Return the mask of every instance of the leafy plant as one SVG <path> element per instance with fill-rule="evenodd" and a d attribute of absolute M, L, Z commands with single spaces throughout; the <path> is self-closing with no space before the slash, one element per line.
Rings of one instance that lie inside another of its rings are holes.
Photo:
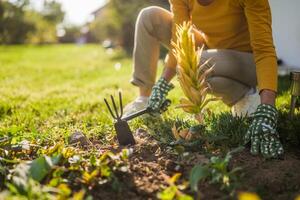
<path fill-rule="evenodd" d="M 240 151 L 240 148 L 237 149 L 232 151 L 226 154 L 227 155 L 223 158 L 216 156 L 211 157 L 209 163 L 204 165 L 203 164 L 199 164 L 193 167 L 193 168 L 190 173 L 190 177 L 189 180 L 191 188 L 194 192 L 198 192 L 198 184 L 199 182 L 207 180 L 210 184 L 216 184 L 220 185 L 220 190 L 225 190 L 230 192 L 234 192 L 238 179 L 237 173 L 242 169 L 240 168 L 235 168 L 231 170 L 230 171 L 228 167 L 231 157 L 232 159 L 232 153 L 239 151 Z"/>
<path fill-rule="evenodd" d="M 239 146 L 243 145 L 243 140 L 244 136 L 246 133 L 250 124 L 250 123 L 249 119 L 244 117 L 234 116 L 230 113 L 226 112 L 227 113 L 216 114 L 212 114 L 205 119 L 205 123 L 207 126 L 207 131 L 205 140 L 216 147 L 221 147 L 226 150 Z"/>
<path fill-rule="evenodd" d="M 58 142 L 51 146 L 47 146 L 36 151 L 37 158 L 32 161 L 21 161 L 15 162 L 4 158 L 0 159 L 0 176 L 4 176 L 8 192 L 5 192 L 5 195 L 12 195 L 29 198 L 30 199 L 53 199 L 54 197 L 60 199 L 67 199 L 72 197 L 79 199 L 83 199 L 84 195 L 84 190 L 107 184 L 110 184 L 116 190 L 120 190 L 120 183 L 115 173 L 124 173 L 128 171 L 127 160 L 130 152 L 126 149 L 122 150 L 119 154 L 115 154 L 109 151 L 104 152 L 100 154 L 92 149 L 88 151 L 83 151 L 77 148 L 65 145 L 64 142 Z M 10 168 L 9 173 L 5 173 L 4 169 L 2 170 L 1 161 L 9 162 L 10 165 L 5 165 Z M 72 191 L 72 187 L 78 186 L 81 185 L 82 192 L 77 193 Z M 42 186 L 40 183 L 46 184 Z"/>
<path fill-rule="evenodd" d="M 173 42 L 174 52 L 173 52 L 177 59 L 178 64 L 177 71 L 178 80 L 182 89 L 184 93 L 187 98 L 182 98 L 178 107 L 189 113 L 195 114 L 197 119 L 201 124 L 203 116 L 202 115 L 205 108 L 209 102 L 218 100 L 220 98 L 207 98 L 208 91 L 210 90 L 210 87 L 206 80 L 208 76 L 212 71 L 214 66 L 208 67 L 209 60 L 205 61 L 204 63 L 199 66 L 200 61 L 202 53 L 204 48 L 202 47 L 199 52 L 196 50 L 195 37 L 193 33 L 193 27 L 191 23 L 184 22 L 182 25 L 177 25 L 176 27 L 177 43 Z"/>
<path fill-rule="evenodd" d="M 289 146 L 299 147 L 300 143 L 300 136 L 299 132 L 300 128 L 300 115 L 299 113 L 294 116 L 292 120 L 290 119 L 289 112 L 288 110 L 282 109 L 280 113 L 279 111 L 278 127 L 278 131 L 281 136 L 281 140 L 282 139 L 284 144 Z"/>
<path fill-rule="evenodd" d="M 190 196 L 181 192 L 183 190 L 187 188 L 188 184 L 186 183 L 178 185 L 176 185 L 176 183 L 179 179 L 181 175 L 182 174 L 178 173 L 173 176 L 174 177 L 168 178 L 170 177 L 165 177 L 166 182 L 170 185 L 161 192 L 157 194 L 157 198 L 163 200 L 192 200 L 194 199 Z"/>
<path fill-rule="evenodd" d="M 72 193 L 71 189 L 66 184 L 62 184 L 57 187 L 56 188 L 43 185 L 42 185 L 38 182 L 34 181 L 33 179 L 29 179 L 27 183 L 27 187 L 26 194 L 21 194 L 16 187 L 12 184 L 8 184 L 9 191 L 5 191 L 0 193 L 0 199 L 15 200 L 15 199 L 22 200 L 29 199 L 50 200 L 61 200 L 66 199 L 79 200 L 83 200 L 85 196 L 85 191 L 83 190 L 76 192 L 75 191 L 73 195 L 70 193 Z"/>
<path fill-rule="evenodd" d="M 167 116 L 161 117 L 155 118 L 157 117 L 146 116 L 148 117 L 143 118 L 142 123 L 151 135 L 157 140 L 161 142 L 166 144 L 170 144 L 172 142 L 176 141 L 176 137 L 174 135 L 172 130 L 174 126 L 181 130 L 186 129 L 193 125 L 195 125 L 195 121 L 191 119 L 187 118 L 181 118 L 177 116 Z M 136 127 L 139 128 L 141 127 L 140 121 L 137 121 Z"/>

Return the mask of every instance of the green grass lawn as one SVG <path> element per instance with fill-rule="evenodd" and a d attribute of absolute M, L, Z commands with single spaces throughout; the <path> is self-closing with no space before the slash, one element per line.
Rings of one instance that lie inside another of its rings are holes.
<path fill-rule="evenodd" d="M 83 46 L 69 45 L 55 45 L 51 46 L 0 46 L 0 136 L 10 134 L 17 135 L 28 138 L 49 138 L 64 137 L 74 130 L 81 130 L 87 134 L 100 135 L 110 130 L 111 119 L 104 104 L 103 99 L 111 94 L 117 94 L 118 89 L 123 92 L 124 100 L 125 104 L 134 99 L 137 94 L 137 89 L 129 83 L 132 71 L 132 61 L 119 51 L 108 53 L 98 45 L 87 45 Z M 287 92 L 286 80 L 283 84 L 282 88 L 277 104 L 281 107 L 287 107 L 290 101 Z M 229 111 L 221 102 L 213 103 L 209 106 L 214 112 Z M 178 86 L 174 91 L 171 92 L 170 97 L 174 105 L 178 103 L 178 99 L 182 94 Z M 184 118 L 189 116 L 178 110 L 174 111 L 174 106 L 172 106 L 171 111 Z M 119 70 L 114 66 L 119 63 L 122 65 Z M 159 70 L 162 68 L 160 63 Z M 178 85 L 175 79 L 175 84 Z"/>
<path fill-rule="evenodd" d="M 135 88 L 130 85 L 129 81 L 131 72 L 132 72 L 130 59 L 126 58 L 119 51 L 109 55 L 98 45 L 79 46 L 71 45 L 55 45 L 51 46 L 22 46 L 0 47 L 0 115 L 1 119 L 0 126 L 0 135 L 5 135 L 9 133 L 27 137 L 49 137 L 54 138 L 60 136 L 65 136 L 74 130 L 81 130 L 89 134 L 102 134 L 111 121 L 104 106 L 103 98 L 111 94 L 116 94 L 119 89 L 123 91 L 126 103 L 132 99 L 136 93 Z M 118 70 L 115 67 L 116 63 L 121 63 L 122 67 Z"/>
<path fill-rule="evenodd" d="M 81 131 L 91 139 L 105 145 L 116 144 L 110 139 L 114 132 L 112 120 L 105 106 L 103 99 L 112 94 L 117 96 L 118 90 L 122 91 L 125 105 L 137 96 L 137 89 L 129 83 L 132 71 L 132 60 L 121 51 L 108 52 L 98 45 L 85 45 L 81 46 L 71 45 L 49 45 L 45 46 L 0 46 L 0 178 L 7 173 L 6 167 L 11 169 L 22 160 L 31 160 L 44 155 L 54 155 L 49 146 L 56 144 L 60 141 L 64 141 L 67 145 L 67 139 L 74 131 Z M 208 138 L 201 152 L 215 155 L 220 152 L 224 155 L 229 149 L 241 143 L 241 139 L 246 129 L 244 122 L 235 119 L 228 113 L 229 109 L 221 102 L 214 102 L 208 106 L 215 115 L 207 119 L 207 132 L 215 137 Z M 280 78 L 277 106 L 280 112 L 279 126 L 278 128 L 286 146 L 293 144 L 299 145 L 300 139 L 299 132 L 300 126 L 299 115 L 292 121 L 287 118 L 290 99 L 288 91 L 289 85 L 289 78 Z M 173 103 L 169 110 L 165 115 L 165 121 L 158 123 L 155 128 L 159 131 L 153 133 L 160 142 L 168 143 L 167 139 L 173 137 L 170 133 L 170 129 L 176 121 L 183 122 L 188 119 L 187 127 L 192 116 L 174 108 L 182 95 L 180 88 L 176 87 L 169 96 Z M 28 157 L 20 156 L 5 151 L 1 139 L 7 136 L 11 138 L 10 145 L 16 144 L 24 140 L 47 146 L 50 150 L 40 149 Z M 87 156 L 89 161 L 84 161 L 84 165 L 91 165 L 95 166 L 95 160 L 99 153 L 84 152 L 79 154 Z M 136 120 L 131 123 L 131 129 L 147 128 L 147 122 Z M 77 182 L 81 175 L 75 174 L 79 176 L 67 184 L 78 190 L 78 185 L 71 185 Z M 55 173 L 51 173 L 42 184 L 50 180 L 56 180 Z M 95 183 L 88 182 L 84 188 L 88 191 Z M 3 160 L 7 164 L 2 165 L 2 157 L 15 161 Z M 0 183 L 0 191 L 8 188 Z M 65 171 L 62 176 L 70 176 L 69 171 Z M 153 197 L 153 192 L 149 192 L 145 197 Z M 61 187 L 49 181 L 50 186 Z M 87 194 L 97 195 L 92 190 Z M 101 157 L 99 163 L 107 160 Z M 65 169 L 65 162 L 59 169 Z M 163 64 L 159 63 L 160 72 Z M 81 170 L 84 176 L 84 166 Z M 150 150 L 147 146 L 144 151 Z M 177 80 L 173 82 L 178 86 Z M 9 191 L 14 191 L 11 187 Z M 111 194 L 115 194 L 112 189 Z M 223 136 L 227 137 L 226 141 Z"/>
<path fill-rule="evenodd" d="M 137 89 L 129 83 L 132 71 L 132 62 L 119 51 L 110 54 L 106 53 L 104 49 L 97 45 L 87 45 L 83 46 L 69 45 L 55 45 L 51 46 L 12 46 L 8 47 L 4 46 L 0 47 L 0 136 L 9 134 L 18 135 L 27 138 L 52 138 L 68 136 L 71 131 L 80 130 L 87 134 L 100 135 L 110 130 L 111 119 L 104 104 L 103 99 L 111 94 L 116 95 L 118 90 L 123 91 L 124 101 L 125 104 L 134 99 L 137 94 Z M 178 87 L 169 95 L 175 105 L 178 101 L 178 97 L 182 95 Z M 216 107 L 217 112 L 226 108 L 222 103 L 215 103 L 210 107 Z M 118 69 L 114 66 L 120 64 L 122 68 Z M 181 110 L 176 113 L 182 114 Z"/>

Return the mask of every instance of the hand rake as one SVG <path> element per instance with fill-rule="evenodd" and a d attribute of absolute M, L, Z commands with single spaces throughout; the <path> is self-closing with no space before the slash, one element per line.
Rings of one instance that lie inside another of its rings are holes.
<path fill-rule="evenodd" d="M 114 125 L 117 135 L 117 139 L 120 145 L 134 145 L 135 141 L 133 135 L 127 122 L 128 121 L 147 113 L 154 113 L 154 111 L 150 108 L 146 108 L 123 118 L 123 110 L 122 95 L 120 91 L 119 94 L 119 111 L 116 102 L 113 96 L 111 94 L 110 98 L 111 96 L 112 107 L 111 107 L 106 99 L 104 99 L 106 105 L 110 113 L 114 120 L 115 120 Z M 171 102 L 170 100 L 166 100 L 161 107 L 160 112 L 161 113 L 167 110 L 168 107 L 170 106 Z"/>

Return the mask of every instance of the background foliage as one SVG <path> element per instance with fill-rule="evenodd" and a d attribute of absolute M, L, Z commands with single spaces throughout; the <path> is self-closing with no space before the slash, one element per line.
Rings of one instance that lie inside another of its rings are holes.
<path fill-rule="evenodd" d="M 96 41 L 102 41 L 108 38 L 123 46 L 127 51 L 131 51 L 133 44 L 135 24 L 136 19 L 141 9 L 151 5 L 155 5 L 163 7 L 168 9 L 169 5 L 168 1 L 164 0 L 149 0 L 151 1 L 143 0 L 138 1 L 134 0 L 121 1 L 123 0 L 111 0 L 103 9 L 100 16 L 96 17 L 96 18 L 90 25 L 90 30 L 93 37 Z"/>
<path fill-rule="evenodd" d="M 57 42 L 56 33 L 56 26 L 63 21 L 64 17 L 64 13 L 62 10 L 61 4 L 54 1 L 44 1 L 43 9 L 41 11 L 37 11 L 30 7 L 30 0 L 17 0 L 13 2 L 7 1 L 0 1 L 0 43 L 5 44 L 14 44 L 31 43 L 36 44 L 53 43 Z"/>
<path fill-rule="evenodd" d="M 88 23 L 83 25 L 66 24 L 64 21 L 65 14 L 60 3 L 53 0 L 44 0 L 43 7 L 41 10 L 35 10 L 32 6 L 29 0 L 21 0 L 9 1 L 5 0 L 0 2 L 0 44 L 29 44 L 62 43 L 72 43 L 82 41 L 92 43 L 100 43 L 106 40 L 111 40 L 114 44 L 122 46 L 127 52 L 131 52 L 133 45 L 135 22 L 139 12 L 142 8 L 153 5 L 161 6 L 168 9 L 169 5 L 168 1 L 162 0 L 138 0 L 140 1 L 132 0 L 125 1 L 117 0 L 111 0 L 101 8 L 95 8 L 95 11 L 100 10 L 95 16 L 95 19 Z M 59 30 L 63 30 L 63 34 L 57 34 Z"/>

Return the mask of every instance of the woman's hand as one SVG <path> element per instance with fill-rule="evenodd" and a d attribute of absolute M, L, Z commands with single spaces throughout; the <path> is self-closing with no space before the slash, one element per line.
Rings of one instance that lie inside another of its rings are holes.
<path fill-rule="evenodd" d="M 283 147 L 280 141 L 278 133 L 276 129 L 277 128 L 278 112 L 275 107 L 276 92 L 269 90 L 264 90 L 260 93 L 261 99 L 261 105 L 257 108 L 256 112 L 252 115 L 253 119 L 252 123 L 245 137 L 245 143 L 251 142 L 251 153 L 255 155 L 260 154 L 267 158 L 277 158 L 281 156 L 284 152 Z"/>

